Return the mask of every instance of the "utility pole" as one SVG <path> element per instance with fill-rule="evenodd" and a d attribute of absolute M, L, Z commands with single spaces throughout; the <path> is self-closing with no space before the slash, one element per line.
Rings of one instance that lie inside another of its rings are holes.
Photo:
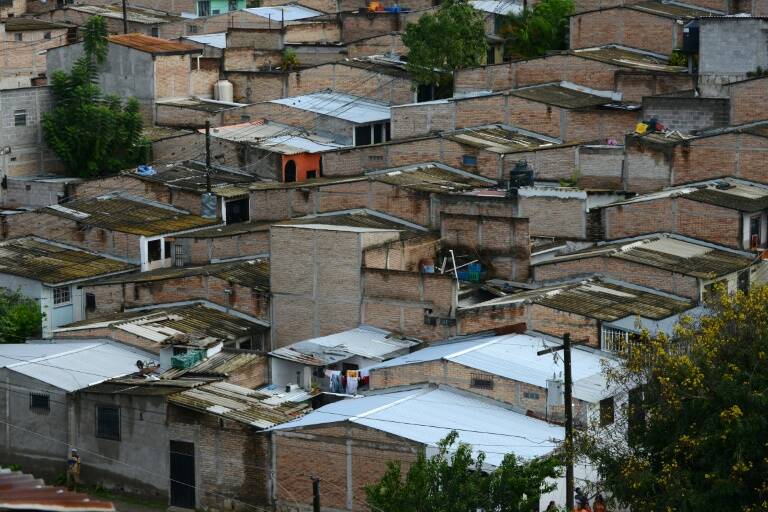
<path fill-rule="evenodd" d="M 536 352 L 539 356 L 556 352 L 562 350 L 564 354 L 564 382 L 565 420 L 565 441 L 566 467 L 566 509 L 571 512 L 574 508 L 574 479 L 573 426 L 572 395 L 571 349 L 574 344 L 582 344 L 589 340 L 582 340 L 572 343 L 570 333 L 563 334 L 563 344 L 559 346 L 549 348 Z"/>
<path fill-rule="evenodd" d="M 320 495 L 320 477 L 310 477 L 312 481 L 313 493 L 313 512 L 321 512 Z"/>
<path fill-rule="evenodd" d="M 127 0 L 122 0 L 122 6 L 123 22 L 124 34 L 128 34 L 128 29 L 127 10 L 127 6 L 126 4 Z"/>
<path fill-rule="evenodd" d="M 205 128 L 205 139 L 206 161 L 206 190 L 209 194 L 211 191 L 211 160 L 210 137 L 210 121 L 206 121 Z"/>

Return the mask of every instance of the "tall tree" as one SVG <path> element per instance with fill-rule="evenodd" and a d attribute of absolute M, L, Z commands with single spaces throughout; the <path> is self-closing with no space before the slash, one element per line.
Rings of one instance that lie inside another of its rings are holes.
<path fill-rule="evenodd" d="M 40 336 L 43 316 L 40 310 L 40 306 L 36 301 L 26 298 L 19 293 L 0 287 L 0 343 L 17 343 L 24 342 L 27 337 Z"/>
<path fill-rule="evenodd" d="M 687 320 L 673 337 L 646 338 L 634 345 L 619 367 L 607 374 L 613 385 L 624 389 L 630 397 L 620 424 L 610 435 L 594 432 L 583 439 L 583 449 L 600 471 L 603 486 L 617 502 L 634 510 L 658 510 L 683 512 L 706 510 L 752 511 L 765 510 L 768 502 L 768 336 L 768 287 L 760 287 L 747 294 L 723 295 L 710 305 L 715 314 L 697 321 Z"/>
<path fill-rule="evenodd" d="M 142 137 L 142 122 L 138 103 L 133 97 L 123 104 L 118 96 L 104 95 L 96 83 L 98 76 L 98 66 L 104 62 L 108 51 L 107 30 L 104 19 L 97 16 L 90 19 L 85 27 L 84 55 L 75 62 L 70 73 L 58 71 L 52 75 L 52 87 L 55 104 L 54 109 L 44 117 L 42 125 L 46 141 L 62 161 L 71 174 L 83 177 L 90 177 L 114 172 L 141 162 L 146 157 L 146 142 Z"/>
<path fill-rule="evenodd" d="M 451 80 L 453 72 L 460 69 L 479 65 L 485 56 L 487 48 L 483 16 L 465 0 L 446 0 L 434 14 L 425 14 L 415 23 L 408 24 L 403 37 L 403 42 L 409 49 L 407 65 L 408 70 L 416 81 L 422 84 L 442 85 Z"/>
<path fill-rule="evenodd" d="M 421 454 L 404 476 L 399 462 L 390 463 L 387 471 L 379 482 L 366 488 L 367 501 L 371 509 L 381 512 L 466 512 L 480 509 L 498 512 L 528 512 L 536 509 L 541 495 L 554 489 L 554 485 L 546 483 L 546 478 L 559 478 L 559 460 L 554 457 L 524 461 L 508 454 L 499 467 L 488 474 L 483 472 L 484 454 L 473 457 L 471 446 L 457 442 L 458 434 L 454 431 L 438 444 L 438 453 L 429 458 Z"/>
<path fill-rule="evenodd" d="M 573 0 L 543 0 L 531 8 L 525 8 L 521 13 L 509 15 L 501 30 L 501 35 L 507 39 L 505 50 L 507 54 L 513 58 L 532 58 L 545 55 L 547 51 L 568 49 L 567 37 L 569 28 L 569 17 L 574 11 L 574 5 Z"/>

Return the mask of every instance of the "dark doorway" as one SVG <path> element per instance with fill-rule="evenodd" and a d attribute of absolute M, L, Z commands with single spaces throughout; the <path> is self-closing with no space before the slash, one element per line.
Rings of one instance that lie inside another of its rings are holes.
<path fill-rule="evenodd" d="M 284 179 L 285 182 L 296 182 L 296 164 L 294 160 L 290 160 L 285 164 Z"/>
<path fill-rule="evenodd" d="M 180 441 L 170 441 L 170 502 L 171 506 L 183 508 L 194 509 L 196 505 L 195 494 L 195 467 L 194 444 Z"/>
<path fill-rule="evenodd" d="M 225 203 L 226 213 L 226 224 L 231 224 L 249 221 L 249 198 L 244 198 L 228 201 Z"/>

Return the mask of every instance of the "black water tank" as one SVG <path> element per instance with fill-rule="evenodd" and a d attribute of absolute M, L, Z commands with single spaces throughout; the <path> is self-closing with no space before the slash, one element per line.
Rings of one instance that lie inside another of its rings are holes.
<path fill-rule="evenodd" d="M 684 25 L 683 44 L 683 53 L 691 55 L 699 53 L 700 41 L 699 20 L 694 20 Z"/>

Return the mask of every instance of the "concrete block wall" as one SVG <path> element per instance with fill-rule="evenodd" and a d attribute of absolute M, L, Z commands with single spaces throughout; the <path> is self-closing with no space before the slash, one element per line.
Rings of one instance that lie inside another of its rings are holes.
<path fill-rule="evenodd" d="M 39 208 L 59 203 L 61 199 L 66 198 L 73 187 L 62 181 L 35 181 L 12 179 L 7 180 L 7 188 L 1 198 L 0 204 L 5 208 Z"/>
<path fill-rule="evenodd" d="M 227 236 L 219 236 L 211 237 L 190 235 L 176 238 L 175 243 L 183 244 L 185 252 L 189 255 L 189 264 L 204 264 L 215 261 L 265 254 L 269 253 L 269 238 L 268 229 Z"/>
<path fill-rule="evenodd" d="M 702 129 L 729 126 L 729 103 L 727 99 L 715 98 L 687 97 L 671 96 L 652 96 L 643 98 L 643 119 L 649 119 L 656 116 L 669 130 L 678 130 L 684 133 Z"/>
<path fill-rule="evenodd" d="M 233 84 L 234 101 L 244 103 L 257 103 L 282 98 L 287 96 L 286 91 L 287 91 L 286 74 L 281 72 L 244 72 L 228 71 L 225 78 Z"/>

